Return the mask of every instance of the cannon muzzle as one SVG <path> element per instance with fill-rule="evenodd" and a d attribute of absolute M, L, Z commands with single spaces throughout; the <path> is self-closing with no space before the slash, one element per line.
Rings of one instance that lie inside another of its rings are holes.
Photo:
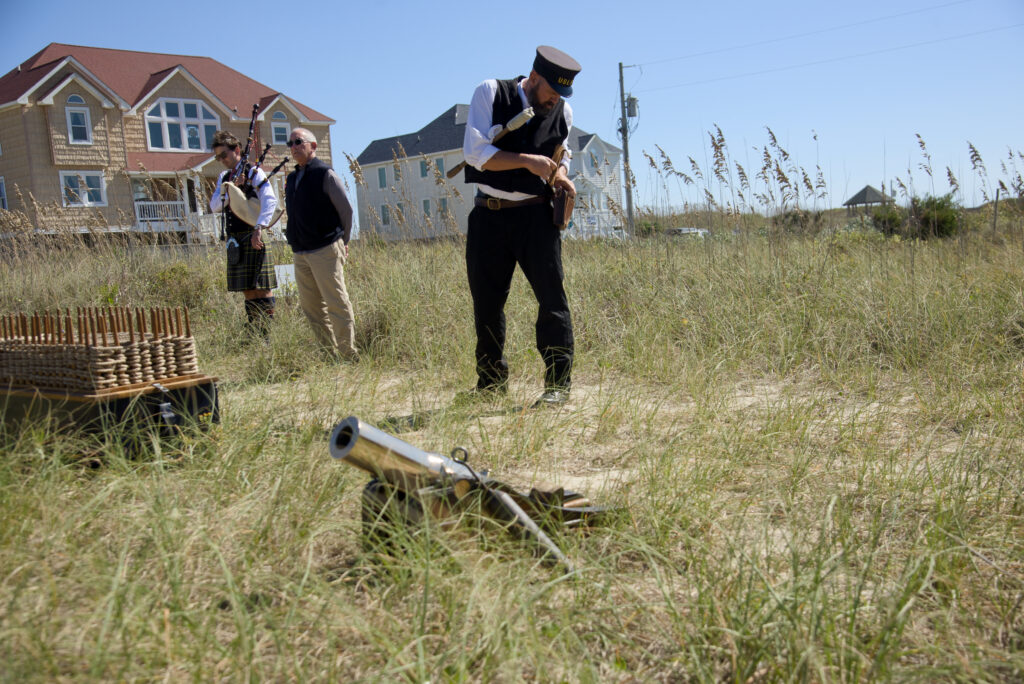
<path fill-rule="evenodd" d="M 330 452 L 332 457 L 362 470 L 408 493 L 412 493 L 423 487 L 440 484 L 453 484 L 461 480 L 477 480 L 476 474 L 466 465 L 443 455 L 422 450 L 409 444 L 362 421 L 355 416 L 350 416 L 336 425 L 331 435 Z"/>

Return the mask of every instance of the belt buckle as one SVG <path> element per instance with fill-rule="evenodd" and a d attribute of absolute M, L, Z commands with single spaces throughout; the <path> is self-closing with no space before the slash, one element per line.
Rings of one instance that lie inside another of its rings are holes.
<path fill-rule="evenodd" d="M 486 205 L 488 209 L 493 210 L 501 210 L 501 200 L 497 198 L 491 197 L 486 197 Z"/>

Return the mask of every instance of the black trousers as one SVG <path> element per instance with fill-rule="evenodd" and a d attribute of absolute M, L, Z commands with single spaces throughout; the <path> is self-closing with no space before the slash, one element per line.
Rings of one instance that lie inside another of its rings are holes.
<path fill-rule="evenodd" d="M 504 383 L 508 377 L 508 364 L 503 352 L 506 332 L 505 306 L 516 264 L 520 266 L 537 299 L 536 344 L 545 366 L 545 388 L 566 388 L 570 386 L 574 347 L 572 323 L 563 281 L 560 231 L 553 225 L 551 208 L 547 203 L 498 210 L 476 207 L 471 211 L 468 221 L 466 258 L 468 278 L 473 304 L 476 337 L 476 362 L 478 386 L 482 388 Z"/>

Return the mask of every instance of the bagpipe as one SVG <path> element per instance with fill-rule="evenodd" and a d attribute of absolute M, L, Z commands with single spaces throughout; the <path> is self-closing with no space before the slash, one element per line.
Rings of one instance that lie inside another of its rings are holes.
<path fill-rule="evenodd" d="M 258 185 L 253 186 L 252 177 L 256 170 L 260 169 L 271 146 L 268 142 L 255 163 L 248 161 L 253 142 L 259 108 L 258 103 L 253 106 L 246 145 L 241 155 L 242 161 L 236 168 L 225 175 L 220 189 L 226 194 L 227 207 L 233 215 L 249 226 L 255 226 L 260 212 L 259 198 L 255 195 L 269 180 L 283 168 L 289 159 L 285 156 Z M 267 228 L 273 226 L 280 218 L 284 211 L 283 201 L 279 203 Z"/>

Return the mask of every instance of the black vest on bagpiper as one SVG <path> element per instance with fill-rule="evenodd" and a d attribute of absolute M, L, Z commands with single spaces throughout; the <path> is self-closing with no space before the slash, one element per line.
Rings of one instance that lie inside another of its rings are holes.
<path fill-rule="evenodd" d="M 328 194 L 323 191 L 325 177 L 331 167 L 315 156 L 306 165 L 301 181 L 296 189 L 297 168 L 288 175 L 285 187 L 285 196 L 288 219 L 286 233 L 287 241 L 294 251 L 312 251 L 329 245 L 343 237 L 343 229 L 341 220 Z"/>
<path fill-rule="evenodd" d="M 500 150 L 519 153 L 538 154 L 553 158 L 557 146 L 567 138 L 569 128 L 563 115 L 564 103 L 560 98 L 555 107 L 546 116 L 538 113 L 525 125 L 517 130 L 507 134 L 494 144 Z M 496 189 L 512 192 L 521 192 L 540 196 L 550 193 L 545 181 L 524 168 L 502 171 L 481 171 L 467 164 L 464 179 L 468 183 L 480 183 Z M 518 79 L 497 80 L 497 91 L 494 98 L 491 125 L 506 124 L 524 109 L 517 87 Z"/>

